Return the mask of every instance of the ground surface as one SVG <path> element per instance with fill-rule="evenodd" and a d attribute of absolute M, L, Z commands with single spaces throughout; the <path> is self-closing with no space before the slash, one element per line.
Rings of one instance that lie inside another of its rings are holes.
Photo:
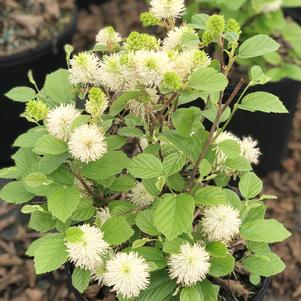
<path fill-rule="evenodd" d="M 272 284 L 266 301 L 301 301 L 301 100 L 294 120 L 293 129 L 289 145 L 289 158 L 283 162 L 283 171 L 272 173 L 265 178 L 265 193 L 278 195 L 278 200 L 268 202 L 269 214 L 273 217 L 283 222 L 293 233 L 292 237 L 282 244 L 274 247 L 276 252 L 281 256 L 288 266 L 283 274 L 272 279 Z M 24 256 L 25 250 L 31 241 L 36 238 L 36 234 L 28 231 L 22 224 L 24 218 L 17 213 L 17 207 L 0 203 L 0 301 L 70 301 L 75 299 L 68 289 L 66 277 L 63 270 L 41 277 L 35 276 L 32 260 Z M 98 29 L 107 24 L 113 24 L 116 29 L 124 35 L 128 33 L 130 27 L 138 30 L 140 26 L 136 16 L 145 9 L 143 1 L 127 0 L 112 0 L 100 7 L 96 6 L 90 7 L 89 11 L 79 11 L 79 17 L 78 32 L 75 37 L 74 42 L 77 49 L 81 50 L 92 44 Z M 88 293 L 94 299 L 96 292 L 96 286 L 91 286 Z"/>

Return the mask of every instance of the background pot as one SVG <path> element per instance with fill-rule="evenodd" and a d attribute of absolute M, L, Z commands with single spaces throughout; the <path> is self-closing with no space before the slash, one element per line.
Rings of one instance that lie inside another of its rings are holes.
<path fill-rule="evenodd" d="M 64 45 L 71 42 L 73 35 L 76 30 L 76 25 L 77 15 L 76 10 L 74 10 L 71 23 L 56 37 L 48 41 L 41 44 L 36 48 L 27 50 L 21 53 L 5 57 L 0 57 L 0 119 L 1 133 L 0 138 L 1 142 L 0 161 L 0 166 L 6 166 L 11 163 L 10 158 L 13 152 L 11 145 L 17 136 L 25 131 L 30 125 L 25 118 L 18 117 L 24 110 L 24 103 L 18 103 L 7 99 L 4 94 L 14 87 L 19 86 L 30 85 L 26 74 L 30 69 L 33 70 L 34 77 L 39 87 L 43 85 L 46 75 L 58 68 L 66 66 L 65 58 Z"/>

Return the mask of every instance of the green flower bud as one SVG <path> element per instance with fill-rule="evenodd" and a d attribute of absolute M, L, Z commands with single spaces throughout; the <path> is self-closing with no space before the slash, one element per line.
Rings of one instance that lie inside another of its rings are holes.
<path fill-rule="evenodd" d="M 219 15 L 213 15 L 211 16 L 210 16 L 207 22 L 205 31 L 207 31 L 211 33 L 216 37 L 218 37 L 224 32 L 225 28 L 225 21 L 223 16 Z"/>
<path fill-rule="evenodd" d="M 214 34 L 210 32 L 205 31 L 202 36 L 202 42 L 204 45 L 205 46 L 206 46 L 215 40 Z"/>
<path fill-rule="evenodd" d="M 207 67 L 210 63 L 211 60 L 205 52 L 206 51 L 200 50 L 196 50 L 194 54 L 194 60 L 193 58 L 194 65 L 196 68 L 201 67 Z"/>
<path fill-rule="evenodd" d="M 171 71 L 172 72 L 166 72 L 163 76 L 163 78 L 160 89 L 163 92 L 167 92 L 176 91 L 182 88 L 182 81 L 179 75 L 175 72 Z"/>
<path fill-rule="evenodd" d="M 144 27 L 159 25 L 160 21 L 159 19 L 154 16 L 151 12 L 145 12 L 140 15 L 140 20 L 142 23 Z"/>
<path fill-rule="evenodd" d="M 87 112 L 91 115 L 93 119 L 98 119 L 96 118 L 102 117 L 101 116 L 105 110 L 107 108 L 108 104 L 107 98 L 105 94 L 101 89 L 97 87 L 94 87 L 89 90 L 88 96 L 88 100 L 86 103 L 85 108 Z"/>
<path fill-rule="evenodd" d="M 129 50 L 135 51 L 144 49 L 145 50 L 158 50 L 160 45 L 160 43 L 158 39 L 157 39 L 153 36 L 146 34 L 141 34 L 135 31 L 134 30 L 128 37 L 126 41 L 126 49 Z"/>
<path fill-rule="evenodd" d="M 235 32 L 235 33 L 239 34 L 241 33 L 241 29 L 239 24 L 235 19 L 231 18 L 227 21 L 226 31 Z"/>
<path fill-rule="evenodd" d="M 25 117 L 28 121 L 33 122 L 38 122 L 45 119 L 47 117 L 48 111 L 48 107 L 43 101 L 39 100 L 31 100 L 26 103 L 26 107 L 25 111 L 21 116 Z"/>

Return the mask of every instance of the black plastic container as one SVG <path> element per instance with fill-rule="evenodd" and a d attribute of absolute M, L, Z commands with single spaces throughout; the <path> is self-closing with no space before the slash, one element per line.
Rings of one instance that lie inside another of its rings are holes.
<path fill-rule="evenodd" d="M 46 75 L 60 67 L 66 67 L 64 45 L 71 42 L 73 35 L 76 30 L 77 13 L 74 9 L 71 22 L 57 37 L 50 40 L 33 49 L 27 50 L 21 53 L 5 57 L 0 57 L 0 124 L 1 128 L 0 141 L 0 166 L 6 166 L 11 164 L 10 157 L 13 152 L 11 145 L 17 136 L 26 131 L 30 124 L 23 118 L 18 117 L 24 110 L 24 103 L 18 103 L 7 99 L 4 94 L 15 86 L 30 86 L 27 76 L 27 73 L 30 69 L 33 70 L 33 75 L 39 87 L 43 85 Z"/>
<path fill-rule="evenodd" d="M 68 282 L 69 289 L 72 291 L 76 300 L 77 301 L 88 301 L 86 297 L 75 289 L 72 285 L 71 275 L 71 271 L 69 263 L 66 263 L 64 266 L 67 274 Z M 270 278 L 264 278 L 261 286 L 256 293 L 253 298 L 249 299 L 251 301 L 262 301 L 268 290 L 270 283 Z"/>

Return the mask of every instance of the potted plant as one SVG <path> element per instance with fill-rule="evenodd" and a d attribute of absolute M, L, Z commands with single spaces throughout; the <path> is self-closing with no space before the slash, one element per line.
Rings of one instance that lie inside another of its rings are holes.
<path fill-rule="evenodd" d="M 25 0 L 27 1 L 1 1 L 0 5 L 0 9 L 2 17 L 1 26 L 0 52 L 1 112 L 0 118 L 2 127 L 8 126 L 11 129 L 2 133 L 1 138 L 1 145 L 0 166 L 6 166 L 10 164 L 9 159 L 13 152 L 11 145 L 18 135 L 23 131 L 28 128 L 28 124 L 25 119 L 19 117 L 23 109 L 23 104 L 17 102 L 12 103 L 3 95 L 15 86 L 24 86 L 28 83 L 27 72 L 31 69 L 35 78 L 38 87 L 42 86 L 46 75 L 60 67 L 65 66 L 65 58 L 64 45 L 71 42 L 72 37 L 76 29 L 76 10 L 72 1 L 68 0 L 60 1 L 41 1 L 37 2 Z M 35 94 L 29 92 L 30 88 L 25 88 L 28 97 Z M 28 99 L 21 99 L 16 96 L 15 100 L 20 102 Z"/>
<path fill-rule="evenodd" d="M 245 77 L 254 64 L 259 65 L 266 74 L 271 78 L 271 82 L 261 86 L 254 87 L 252 91 L 264 91 L 273 93 L 283 100 L 290 113 L 286 115 L 269 116 L 259 113 L 254 114 L 244 113 L 236 116 L 230 126 L 230 129 L 238 135 L 251 135 L 258 140 L 263 154 L 260 166 L 256 170 L 263 174 L 279 168 L 286 152 L 289 135 L 300 89 L 301 71 L 301 53 L 300 44 L 297 38 L 301 33 L 300 21 L 295 22 L 292 18 L 293 14 L 291 12 L 287 14 L 286 8 L 290 6 L 297 6 L 299 2 L 293 1 L 281 1 L 276 0 L 264 1 L 205 1 L 197 2 L 191 1 L 192 10 L 187 18 L 191 22 L 193 27 L 200 29 L 201 35 L 204 24 L 200 25 L 206 18 L 206 14 L 199 14 L 193 15 L 193 12 L 202 11 L 218 11 L 226 17 L 226 19 L 235 18 L 240 23 L 242 32 L 240 39 L 242 43 L 255 34 L 268 34 L 277 40 L 280 45 L 278 52 L 268 53 L 261 57 L 251 58 L 246 56 L 240 58 L 229 76 L 234 78 L 240 74 Z M 234 86 L 228 88 L 228 95 L 233 91 Z M 265 131 L 261 130 L 265 127 Z"/>
<path fill-rule="evenodd" d="M 169 300 L 233 300 L 233 296 L 247 300 L 260 300 L 267 282 L 266 278 L 281 272 L 285 266 L 281 259 L 271 251 L 269 244 L 282 241 L 291 235 L 280 222 L 265 218 L 265 200 L 275 197 L 263 193 L 263 183 L 252 170 L 252 164 L 258 163 L 260 152 L 250 137 L 241 139 L 224 129 L 235 112 L 244 110 L 277 113 L 288 113 L 278 97 L 266 92 L 247 93 L 247 89 L 237 98 L 244 81 L 239 79 L 232 94 L 225 101 L 223 95 L 229 83 L 227 77 L 235 60 L 242 55 L 259 56 L 277 49 L 279 45 L 266 35 L 255 36 L 241 45 L 238 41 L 237 22 L 231 21 L 234 26 L 230 28 L 223 25 L 223 16 L 216 15 L 209 17 L 214 39 L 224 36 L 229 37 L 219 50 L 227 53 L 229 59 L 213 60 L 199 47 L 201 41 L 193 29 L 174 25 L 179 22 L 185 8 L 183 1 L 152 0 L 150 11 L 140 16 L 144 24 L 156 24 L 167 30 L 167 37 L 162 41 L 154 36 L 132 32 L 125 40 L 111 27 L 103 28 L 96 37 L 97 43 L 92 51 L 79 53 L 71 58 L 68 51 L 68 70 L 61 69 L 49 75 L 51 80 L 26 103 L 25 117 L 37 126 L 18 137 L 14 144 L 20 148 L 14 155 L 15 166 L 0 170 L 1 178 L 17 179 L 4 186 L 0 193 L 2 199 L 11 203 L 23 204 L 21 211 L 30 215 L 29 227 L 44 234 L 32 243 L 26 255 L 34 257 L 36 273 L 41 274 L 58 269 L 64 264 L 72 271 L 72 282 L 79 300 L 84 300 L 82 294 L 91 282 L 99 282 L 102 297 L 110 295 L 113 299 L 158 301 Z M 262 85 L 268 78 L 259 66 L 253 66 L 247 86 Z M 182 108 L 181 104 L 195 96 L 201 96 L 206 105 L 205 111 L 196 107 Z M 209 127 L 205 120 L 213 121 Z M 235 103 L 231 112 L 230 103 Z M 23 90 L 15 88 L 16 93 Z"/>

